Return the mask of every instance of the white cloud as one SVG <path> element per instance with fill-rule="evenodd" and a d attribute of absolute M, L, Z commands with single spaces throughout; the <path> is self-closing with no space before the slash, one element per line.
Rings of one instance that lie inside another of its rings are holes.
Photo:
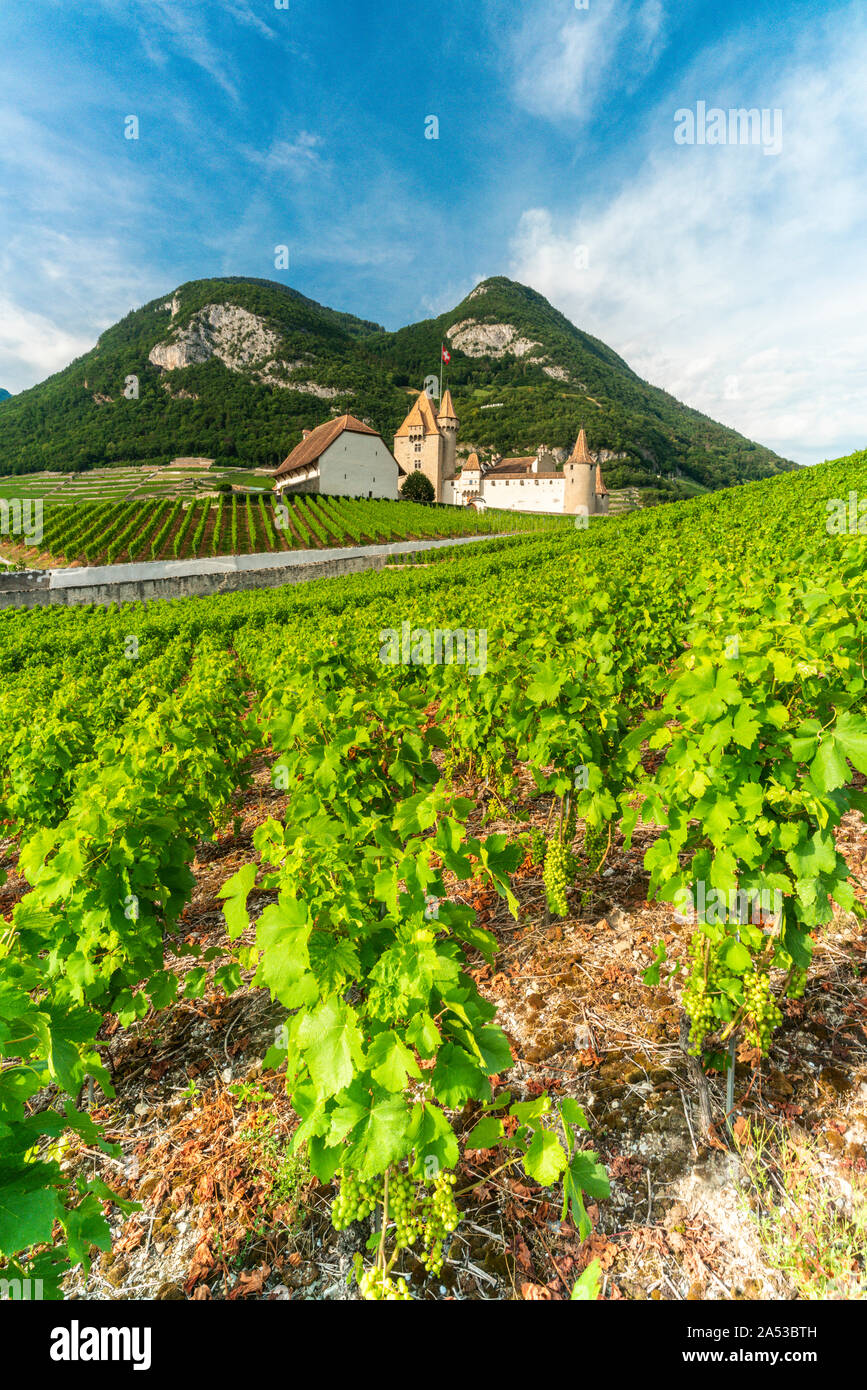
<path fill-rule="evenodd" d="M 863 228 L 867 223 L 867 114 L 863 100 L 863 74 L 867 65 L 867 25 L 844 13 L 783 68 L 753 66 L 748 48 L 706 53 L 647 122 L 655 140 L 639 152 L 639 171 L 607 198 L 557 225 L 549 209 L 526 210 L 515 235 L 512 274 L 543 292 L 583 328 L 608 342 L 642 375 L 704 412 L 802 463 L 867 445 L 867 282 Z M 783 109 L 782 154 L 768 159 L 756 147 L 675 147 L 673 111 L 698 99 Z M 577 245 L 589 247 L 589 268 L 576 269 Z"/>
<path fill-rule="evenodd" d="M 665 11 L 660 0 L 592 0 L 587 10 L 574 10 L 564 18 L 560 7 L 552 7 L 549 0 L 525 0 L 521 7 L 523 24 L 508 43 L 515 97 L 529 112 L 551 119 L 569 117 L 588 122 L 596 104 L 606 92 L 623 89 L 654 66 L 664 46 Z M 616 69 L 616 86 L 612 81 L 612 72 Z"/>
<path fill-rule="evenodd" d="M 319 151 L 323 142 L 321 136 L 302 130 L 294 139 L 275 139 L 267 150 L 261 151 L 248 147 L 243 151 L 250 162 L 263 168 L 270 173 L 276 172 L 299 178 L 315 171 L 322 171 L 328 167 Z"/>
<path fill-rule="evenodd" d="M 131 298 L 145 299 L 151 282 L 136 240 L 126 238 L 126 229 L 148 215 L 154 204 L 152 183 L 116 152 L 124 144 L 119 132 L 114 146 L 106 146 L 96 155 L 82 151 L 56 116 L 41 122 L 0 105 L 0 184 L 6 192 L 0 204 L 0 283 L 4 299 L 0 313 L 0 385 L 21 391 L 92 346 L 96 334 L 132 305 Z"/>
<path fill-rule="evenodd" d="M 4 294 L 0 299 L 0 385 L 14 392 L 30 384 L 34 378 L 41 380 L 66 366 L 74 359 L 92 347 L 92 341 L 78 334 L 65 331 L 45 315 L 24 311 Z"/>

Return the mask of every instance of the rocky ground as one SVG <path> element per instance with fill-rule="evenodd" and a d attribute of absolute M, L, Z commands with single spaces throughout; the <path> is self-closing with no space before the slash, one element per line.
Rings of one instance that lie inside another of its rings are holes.
<path fill-rule="evenodd" d="M 566 921 L 549 920 L 539 869 L 528 858 L 515 879 L 521 910 L 517 924 L 493 892 L 468 898 L 501 945 L 496 964 L 477 968 L 480 987 L 495 1002 L 515 1055 L 515 1067 L 498 1081 L 518 1098 L 573 1095 L 585 1109 L 591 1126 L 588 1141 L 609 1170 L 612 1197 L 591 1210 L 595 1233 L 582 1242 L 548 1192 L 500 1170 L 502 1154 L 473 1154 L 460 1172 L 462 1218 L 440 1280 L 432 1281 L 410 1260 L 416 1298 L 563 1300 L 591 1258 L 601 1262 L 605 1299 L 708 1299 L 854 1298 L 867 1296 L 867 1064 L 867 929 L 844 913 L 820 934 L 804 1000 L 788 1003 L 770 1056 L 757 1071 L 738 1065 L 732 1136 L 726 1128 L 724 1075 L 709 1076 L 715 1128 L 702 1133 L 695 1080 L 680 1046 L 680 1013 L 673 990 L 645 986 L 642 978 L 662 938 L 672 959 L 683 952 L 689 933 L 664 906 L 647 904 L 643 855 L 653 831 L 629 850 L 613 845 L 604 870 L 574 888 Z M 66 1160 L 142 1204 L 130 1217 L 113 1216 L 113 1250 L 70 1277 L 70 1296 L 103 1299 L 345 1299 L 357 1296 L 347 1282 L 353 1254 L 367 1237 L 359 1225 L 339 1235 L 330 1228 L 330 1188 L 319 1184 L 287 1146 L 296 1121 L 277 1076 L 261 1066 L 282 1016 L 264 992 L 246 987 L 230 997 L 211 989 L 122 1030 L 109 1018 L 101 1038 L 118 1094 L 94 1111 L 123 1155 L 110 1163 L 94 1150 L 70 1150 Z M 263 768 L 241 803 L 233 830 L 198 848 L 195 893 L 181 921 L 182 939 L 213 949 L 215 970 L 226 942 L 218 889 L 252 853 L 252 830 L 282 806 Z M 867 881 L 867 839 L 859 818 L 851 816 L 840 837 L 860 895 Z M 13 874 L 0 892 L 0 911 L 6 914 L 22 887 Z M 537 801 L 533 818 L 544 825 L 548 806 Z M 526 828 L 491 819 L 486 830 Z"/>

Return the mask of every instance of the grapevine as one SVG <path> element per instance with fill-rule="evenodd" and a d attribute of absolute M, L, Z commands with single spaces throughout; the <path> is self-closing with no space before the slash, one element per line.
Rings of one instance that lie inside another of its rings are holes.
<path fill-rule="evenodd" d="M 551 911 L 566 915 L 576 820 L 585 824 L 584 854 L 592 864 L 615 831 L 629 852 L 639 825 L 651 896 L 669 904 L 694 886 L 782 898 L 778 920 L 705 915 L 693 942 L 682 993 L 694 1056 L 710 1037 L 767 1053 L 782 1014 L 774 989 L 799 999 L 808 981 L 813 939 L 838 909 L 857 910 L 846 864 L 834 835 L 846 813 L 867 808 L 854 773 L 867 773 L 862 634 L 867 582 L 864 541 L 823 530 L 827 490 L 867 484 L 867 455 L 810 475 L 787 476 L 743 499 L 711 496 L 580 532 L 556 526 L 421 568 L 355 575 L 320 584 L 121 610 L 9 610 L 0 615 L 0 794 L 20 887 L 2 930 L 4 1074 L 15 1082 L 0 1108 L 9 1159 L 0 1176 L 0 1202 L 11 1213 L 21 1184 L 46 1194 L 38 1236 L 69 1228 L 62 1260 L 84 1263 L 82 1228 L 104 1241 L 103 1190 L 76 1190 L 47 1152 L 63 1128 L 99 1150 L 98 1127 L 74 1109 L 85 1075 L 109 1093 L 95 1038 L 109 1009 L 126 1025 L 176 997 L 180 984 L 163 948 L 192 892 L 195 847 L 229 811 L 254 753 L 281 761 L 288 773 L 278 815 L 257 827 L 253 850 L 221 890 L 230 942 L 215 987 L 237 988 L 240 964 L 286 1011 L 286 1037 L 268 1063 L 283 1068 L 311 1169 L 323 1184 L 338 1180 L 332 1219 L 337 1230 L 382 1214 L 383 1253 L 361 1277 L 370 1296 L 403 1300 L 410 1292 L 391 1261 L 411 1250 L 432 1277 L 440 1273 L 458 1216 L 454 1178 L 463 1146 L 498 1147 L 540 1185 L 560 1183 L 580 1229 L 584 1193 L 604 1198 L 604 1173 L 538 1102 L 514 1102 L 505 1126 L 488 1107 L 513 1060 L 493 1004 L 476 985 L 478 957 L 495 966 L 499 941 L 467 903 L 499 897 L 502 912 L 518 912 L 513 883 L 527 844 L 483 831 L 485 805 L 450 786 L 442 765 L 516 776 L 525 826 L 541 804 L 570 805 L 545 851 L 543 880 Z M 481 534 L 506 527 L 495 514 L 472 518 L 435 508 L 408 514 L 398 502 L 292 501 L 299 522 L 313 518 L 327 538 Z M 113 556 L 145 537 L 180 554 L 202 544 L 209 504 L 191 506 L 173 535 L 161 502 L 57 517 L 58 544 L 104 543 Z M 410 626 L 487 632 L 488 666 L 473 675 L 461 664 L 382 664 L 380 632 Z M 26 1220 L 5 1222 L 0 1260 L 28 1263 L 34 1243 Z M 49 1083 L 71 1104 L 48 1112 L 20 1113 Z M 215 978 L 195 968 L 182 984 L 191 999 Z M 732 566 L 749 515 L 751 556 Z M 727 655 L 720 634 L 740 632 L 741 655 Z M 544 632 L 538 621 L 538 574 L 546 577 Z M 432 1155 L 440 1176 L 426 1184 L 418 1176 Z M 468 1106 L 484 1133 L 466 1135 Z M 701 546 L 710 525 L 720 545 Z"/>

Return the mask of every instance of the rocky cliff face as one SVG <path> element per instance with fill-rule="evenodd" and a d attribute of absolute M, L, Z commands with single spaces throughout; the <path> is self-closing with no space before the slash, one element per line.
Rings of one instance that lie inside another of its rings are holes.
<path fill-rule="evenodd" d="M 476 358 L 489 357 L 500 359 L 507 355 L 525 359 L 529 365 L 539 365 L 552 380 L 565 383 L 570 381 L 570 374 L 563 366 L 551 362 L 551 357 L 545 354 L 528 355 L 543 345 L 524 336 L 510 323 L 483 323 L 474 319 L 466 319 L 448 329 L 446 334 L 452 346 L 468 356 Z M 479 291 L 474 291 L 470 298 L 474 298 Z"/>
<path fill-rule="evenodd" d="M 447 335 L 453 346 L 471 358 L 488 356 L 499 358 L 508 353 L 521 358 L 542 345 L 521 336 L 510 323 L 481 323 L 473 319 L 467 319 L 449 328 Z"/>
<path fill-rule="evenodd" d="M 198 311 L 186 326 L 166 341 L 156 344 L 149 353 L 149 361 L 165 371 L 175 371 L 216 358 L 233 371 L 250 371 L 259 382 L 327 400 L 343 395 L 352 396 L 352 392 L 321 385 L 312 380 L 294 380 L 291 375 L 299 370 L 309 372 L 312 359 L 302 358 L 293 361 L 279 360 L 274 357 L 282 340 L 261 317 L 237 305 L 211 304 Z M 172 310 L 172 318 L 179 312 L 176 297 L 161 307 Z M 173 398 L 195 398 L 188 393 L 175 392 Z"/>
<path fill-rule="evenodd" d="M 168 341 L 156 344 L 149 353 L 149 359 L 153 364 L 166 370 L 176 370 L 217 358 L 232 370 L 241 370 L 265 361 L 276 352 L 281 339 L 260 317 L 238 306 L 227 304 L 212 304 L 198 311 L 187 325 Z"/>

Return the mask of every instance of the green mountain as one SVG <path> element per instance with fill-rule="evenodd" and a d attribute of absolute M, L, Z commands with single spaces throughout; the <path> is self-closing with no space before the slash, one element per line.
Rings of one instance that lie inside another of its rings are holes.
<path fill-rule="evenodd" d="M 243 466 L 276 466 L 299 440 L 302 431 L 346 411 L 370 421 L 389 441 L 426 377 L 438 371 L 442 341 L 453 354 L 446 374 L 460 419 L 459 450 L 525 455 L 541 444 L 569 449 L 583 424 L 592 449 L 610 451 L 604 472 L 609 486 L 636 485 L 670 497 L 758 478 L 797 467 L 643 381 L 612 349 L 574 326 L 540 294 L 500 276 L 483 282 L 455 310 L 389 334 L 377 324 L 326 308 L 282 285 L 263 280 L 233 278 L 193 281 L 129 314 L 101 336 L 95 348 L 46 381 L 6 401 L 0 411 L 0 473 L 25 473 L 202 455 Z"/>
<path fill-rule="evenodd" d="M 11 394 L 9 391 L 4 388 L 0 388 L 0 400 L 6 399 L 10 398 Z"/>

